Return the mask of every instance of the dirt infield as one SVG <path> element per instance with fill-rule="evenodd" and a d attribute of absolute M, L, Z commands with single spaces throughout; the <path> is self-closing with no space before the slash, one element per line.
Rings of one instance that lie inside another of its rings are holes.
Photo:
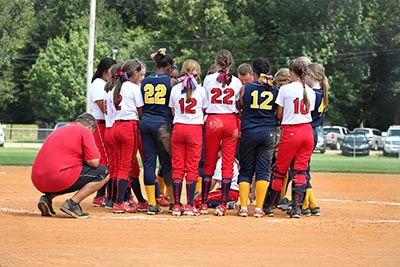
<path fill-rule="evenodd" d="M 282 211 L 276 211 L 275 218 L 239 218 L 232 209 L 225 217 L 209 216 L 172 218 L 168 213 L 151 217 L 141 213 L 130 215 L 115 215 L 105 209 L 91 207 L 89 198 L 82 203 L 83 209 L 92 215 L 87 219 L 77 219 L 67 218 L 58 208 L 68 196 L 63 196 L 55 199 L 54 204 L 57 214 L 56 218 L 41 217 L 36 207 L 40 194 L 33 186 L 30 180 L 31 167 L 12 167 L 0 166 L 0 266 L 276 266 L 400 266 L 400 256 L 398 250 L 400 242 L 400 175 L 365 175 L 322 173 L 313 173 L 315 191 L 321 208 L 321 216 L 296 219 L 290 219 Z"/>

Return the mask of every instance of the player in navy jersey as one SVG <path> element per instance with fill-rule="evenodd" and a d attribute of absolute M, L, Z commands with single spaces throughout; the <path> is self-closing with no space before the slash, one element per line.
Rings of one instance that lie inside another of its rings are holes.
<path fill-rule="evenodd" d="M 278 88 L 273 85 L 273 77 L 269 75 L 271 67 L 267 59 L 263 58 L 258 58 L 251 62 L 255 77 L 255 81 L 248 83 L 242 87 L 241 91 L 240 104 L 242 111 L 240 150 L 241 157 L 240 164 L 239 183 L 240 201 L 239 216 L 246 217 L 248 216 L 247 200 L 249 195 L 252 178 L 255 173 L 256 207 L 254 213 L 254 217 L 263 217 L 264 213 L 262 208 L 270 179 L 269 170 L 274 150 L 276 135 L 277 118 L 275 114 L 276 108 L 275 101 L 278 94 Z"/>
<path fill-rule="evenodd" d="M 170 142 L 172 123 L 172 114 L 169 107 L 169 103 L 171 88 L 178 82 L 169 76 L 172 74 L 174 61 L 172 57 L 166 54 L 166 50 L 162 48 L 150 56 L 156 62 L 156 72 L 145 78 L 141 85 L 141 89 L 144 103 L 142 119 L 140 123 L 140 130 L 144 154 L 144 159 L 143 163 L 144 171 L 144 182 L 148 199 L 148 204 L 147 214 L 152 215 L 162 212 L 162 209 L 156 204 L 155 189 L 156 174 L 155 174 L 157 155 L 163 168 L 163 177 L 171 198 L 173 197 L 171 175 L 172 171 L 171 162 L 171 146 Z"/>
<path fill-rule="evenodd" d="M 322 125 L 323 118 L 325 110 L 328 104 L 328 98 L 329 82 L 325 74 L 325 70 L 323 66 L 317 63 L 313 63 L 308 65 L 308 69 L 306 77 L 306 82 L 314 91 L 316 96 L 315 105 L 315 109 L 311 112 L 312 120 L 311 125 L 313 129 L 314 141 L 314 149 L 318 141 L 318 136 L 316 128 Z M 314 193 L 311 182 L 310 169 L 310 161 L 309 163 L 306 175 L 307 181 L 306 189 L 306 193 L 303 201 L 302 210 L 302 214 L 308 216 L 312 215 L 319 216 L 320 214 L 320 209 L 318 206 Z"/>

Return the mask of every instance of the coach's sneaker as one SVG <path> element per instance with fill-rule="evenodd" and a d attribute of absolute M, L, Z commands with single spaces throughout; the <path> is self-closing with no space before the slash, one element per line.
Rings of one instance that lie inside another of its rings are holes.
<path fill-rule="evenodd" d="M 105 197 L 103 196 L 99 196 L 101 197 L 95 197 L 92 202 L 92 206 L 95 207 L 103 207 L 105 204 Z"/>
<path fill-rule="evenodd" d="M 156 206 L 150 205 L 148 205 L 147 212 L 148 215 L 153 215 L 158 214 L 163 212 L 161 211 L 163 211 L 161 207 L 158 206 L 160 205 L 154 205 Z"/>
<path fill-rule="evenodd" d="M 265 214 L 262 208 L 255 208 L 253 216 L 256 218 L 262 218 Z"/>
<path fill-rule="evenodd" d="M 248 208 L 246 207 L 239 207 L 238 214 L 238 216 L 243 217 L 248 217 Z"/>
<path fill-rule="evenodd" d="M 119 204 L 120 203 L 115 202 L 113 206 L 113 212 L 116 213 L 125 213 L 125 212 L 130 213 L 134 213 L 138 210 L 137 209 L 136 207 L 129 204 L 129 202 L 123 202 Z"/>
<path fill-rule="evenodd" d="M 200 215 L 200 211 L 196 208 L 195 207 L 188 204 L 186 204 L 184 209 L 183 214 L 187 216 L 198 216 Z"/>
<path fill-rule="evenodd" d="M 177 204 L 173 206 L 172 211 L 172 215 L 175 216 L 181 216 L 181 212 L 182 208 L 181 205 Z"/>
<path fill-rule="evenodd" d="M 307 217 L 311 216 L 311 209 L 309 208 L 305 208 L 307 209 L 302 209 L 301 214 Z"/>
<path fill-rule="evenodd" d="M 147 212 L 148 206 L 148 202 L 146 201 L 144 202 L 139 202 L 137 206 L 137 211 L 140 212 Z"/>
<path fill-rule="evenodd" d="M 113 209 L 114 202 L 110 199 L 108 199 L 107 201 L 106 199 L 105 209 Z"/>
<path fill-rule="evenodd" d="M 220 216 L 224 216 L 227 210 L 227 207 L 223 204 L 218 205 L 215 209 L 215 215 Z"/>
<path fill-rule="evenodd" d="M 52 200 L 50 199 L 45 195 L 41 196 L 38 203 L 38 207 L 41 212 L 41 216 L 49 216 L 53 217 L 57 215 L 56 214 L 52 206 Z"/>
<path fill-rule="evenodd" d="M 208 215 L 208 205 L 205 203 L 204 203 L 200 205 L 200 214 L 203 215 Z"/>
<path fill-rule="evenodd" d="M 75 218 L 87 218 L 89 215 L 89 213 L 85 212 L 82 211 L 81 206 L 77 203 L 73 203 L 71 199 L 67 199 L 62 205 L 60 209 L 62 211 L 68 215 Z"/>
<path fill-rule="evenodd" d="M 274 217 L 274 212 L 272 206 L 267 206 L 269 207 L 264 207 L 263 210 L 265 215 L 267 215 L 269 217 Z"/>
<path fill-rule="evenodd" d="M 280 200 L 278 206 L 277 204 L 277 208 L 282 209 L 280 210 L 285 211 L 289 210 L 292 203 L 286 198 Z"/>
<path fill-rule="evenodd" d="M 318 207 L 314 208 L 311 208 L 311 215 L 316 216 L 320 216 L 320 208 Z"/>
<path fill-rule="evenodd" d="M 289 214 L 291 218 L 300 218 L 301 212 L 301 208 L 299 207 L 292 207 Z"/>
<path fill-rule="evenodd" d="M 234 201 L 229 201 L 231 202 L 227 202 L 227 208 L 230 209 L 236 209 L 234 210 L 238 209 L 238 206 L 236 202 Z"/>

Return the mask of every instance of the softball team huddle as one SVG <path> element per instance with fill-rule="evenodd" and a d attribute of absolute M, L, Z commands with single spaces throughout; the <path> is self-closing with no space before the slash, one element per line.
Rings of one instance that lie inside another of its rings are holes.
<path fill-rule="evenodd" d="M 182 62 L 180 77 L 174 78 L 174 59 L 166 53 L 166 49 L 160 49 L 150 56 L 156 64 L 155 72 L 145 78 L 146 66 L 135 58 L 118 65 L 113 59 L 105 58 L 100 62 L 89 91 L 92 109 L 98 125 L 94 134 L 97 146 L 101 153 L 102 163 L 109 168 L 110 180 L 97 194 L 93 201 L 93 206 L 104 206 L 118 213 L 143 211 L 150 215 L 162 213 L 162 206 L 167 206 L 173 216 L 208 214 L 211 207 L 215 207 L 214 213 L 219 216 L 225 215 L 228 208 L 237 147 L 240 154 L 238 183 L 240 197 L 238 215 L 244 217 L 249 216 L 248 203 L 251 194 L 255 195 L 256 206 L 253 213 L 254 217 L 274 216 L 274 209 L 288 190 L 290 205 L 288 213 L 291 217 L 298 218 L 302 215 L 319 215 L 319 209 L 312 189 L 309 168 L 310 158 L 317 140 L 315 128 L 321 125 L 326 106 L 329 85 L 321 64 L 308 62 L 306 58 L 298 58 L 291 61 L 288 69 L 279 69 L 274 78 L 271 74 L 271 66 L 266 58 L 253 59 L 252 65 L 242 64 L 238 69 L 239 79 L 229 71 L 234 62 L 231 51 L 222 50 L 217 53 L 215 61 L 201 84 L 201 69 L 199 63 L 191 59 Z M 208 201 L 219 153 L 221 157 L 220 171 L 220 204 L 211 206 Z M 156 174 L 157 158 L 161 167 L 161 173 L 169 202 L 162 196 Z M 139 178 L 140 170 L 137 157 L 139 153 L 143 163 L 145 192 L 147 200 L 143 197 Z M 289 168 L 293 174 L 292 191 L 287 180 Z M 186 188 L 186 201 L 181 200 L 183 184 Z M 277 129 L 281 126 L 280 142 L 277 148 Z M 196 195 L 202 201 L 194 205 Z M 132 191 L 137 201 L 133 200 Z"/>

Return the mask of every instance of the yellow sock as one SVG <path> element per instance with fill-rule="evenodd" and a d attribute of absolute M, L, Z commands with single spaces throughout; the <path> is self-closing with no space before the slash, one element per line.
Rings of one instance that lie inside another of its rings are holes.
<path fill-rule="evenodd" d="M 250 191 L 250 183 L 246 182 L 241 182 L 239 183 L 239 187 L 240 203 L 241 207 L 247 207 L 248 200 Z"/>
<path fill-rule="evenodd" d="M 166 195 L 166 187 L 163 177 L 159 176 L 157 176 L 157 179 L 159 186 L 161 194 Z"/>
<path fill-rule="evenodd" d="M 174 194 L 172 185 L 170 186 L 166 186 L 166 190 L 168 195 L 169 195 L 170 201 L 170 203 L 175 203 L 174 198 Z"/>
<path fill-rule="evenodd" d="M 149 205 L 155 206 L 156 205 L 155 190 L 155 185 L 146 185 L 145 187 L 147 195 Z"/>
<path fill-rule="evenodd" d="M 306 189 L 306 191 L 303 202 L 302 207 L 302 209 L 306 209 L 308 208 L 310 204 L 309 200 L 310 196 L 310 192 L 312 189 L 313 188 L 310 188 Z"/>
<path fill-rule="evenodd" d="M 258 180 L 260 181 L 256 181 L 256 207 L 258 208 L 262 208 L 264 203 L 265 198 L 269 183 L 268 181 L 264 180 Z"/>
<path fill-rule="evenodd" d="M 285 197 L 287 184 L 288 184 L 288 172 L 285 176 L 283 183 L 282 190 L 281 188 L 280 198 L 283 199 Z"/>
<path fill-rule="evenodd" d="M 290 201 L 292 201 L 292 181 L 290 181 L 287 187 L 287 190 L 285 195 L 284 198 L 286 198 Z"/>
<path fill-rule="evenodd" d="M 314 196 L 313 188 L 310 188 L 309 204 L 310 208 L 314 208 L 318 207 L 318 206 L 315 195 Z"/>
<path fill-rule="evenodd" d="M 202 177 L 198 177 L 198 182 L 197 180 L 195 192 L 198 193 L 196 192 L 201 192 L 202 188 Z"/>

